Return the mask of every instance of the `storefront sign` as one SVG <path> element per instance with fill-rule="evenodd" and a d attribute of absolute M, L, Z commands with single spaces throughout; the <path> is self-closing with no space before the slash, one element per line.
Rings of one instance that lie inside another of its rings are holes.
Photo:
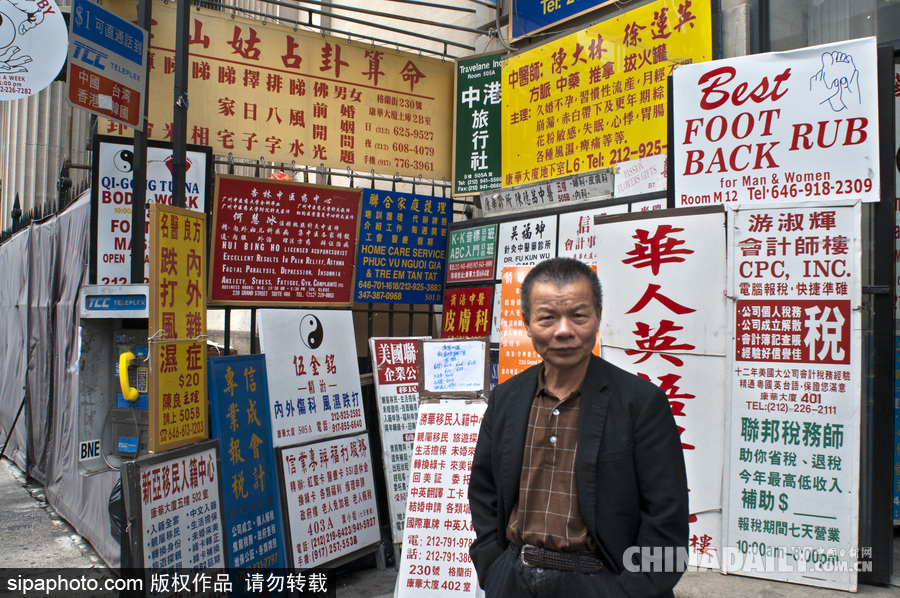
<path fill-rule="evenodd" d="M 116 137 L 98 136 L 94 140 L 94 166 L 91 191 L 92 207 L 92 235 L 96 242 L 91 258 L 95 282 L 100 285 L 115 285 L 149 282 L 149 262 L 145 262 L 144 281 L 131 281 L 133 177 L 133 143 Z M 172 143 L 149 142 L 145 169 L 147 184 L 145 199 L 147 212 L 146 231 L 149 231 L 149 205 L 154 204 L 172 205 Z M 207 147 L 188 146 L 185 165 L 185 208 L 202 214 L 206 210 L 212 160 L 211 150 Z"/>
<path fill-rule="evenodd" d="M 674 66 L 710 60 L 712 54 L 711 7 L 709 3 L 677 0 L 658 0 L 583 30 L 506 59 L 503 64 L 503 187 L 523 185 L 608 167 L 621 162 L 667 153 L 667 78 Z"/>
<path fill-rule="evenodd" d="M 500 279 L 503 269 L 514 266 L 532 266 L 544 260 L 555 257 L 557 244 L 557 216 L 546 216 L 531 219 L 500 223 L 497 248 L 497 268 L 496 277 Z"/>
<path fill-rule="evenodd" d="M 467 338 L 488 336 L 490 332 L 490 312 L 493 301 L 493 286 L 487 287 L 473 287 L 449 289 L 445 292 L 445 299 L 443 313 L 442 338 Z"/>
<path fill-rule="evenodd" d="M 210 304 L 331 305 L 351 305 L 361 190 L 311 185 L 278 180 L 218 175 L 216 181 L 210 278 Z"/>
<path fill-rule="evenodd" d="M 700 530 L 697 513 L 719 513 L 721 509 L 726 377 L 726 299 L 723 294 L 726 280 L 724 210 L 716 208 L 675 215 L 670 212 L 598 218 L 595 225 L 598 275 L 605 291 L 601 331 L 604 359 L 653 382 L 666 392 L 681 438 L 688 477 L 691 516 L 690 559 L 695 566 L 706 557 L 721 555 L 722 536 L 715 532 L 722 524 L 706 521 Z"/>
<path fill-rule="evenodd" d="M 349 311 L 303 310 L 258 310 L 260 347 L 266 358 L 273 445 L 278 448 L 342 434 L 362 431 L 366 427 L 364 418 L 352 316 Z"/>
<path fill-rule="evenodd" d="M 375 379 L 375 386 L 382 432 L 382 455 L 389 499 L 388 505 L 391 517 L 391 534 L 395 544 L 402 543 L 410 466 L 410 460 L 418 415 L 419 386 L 418 367 L 418 338 L 369 338 L 369 345 Z"/>
<path fill-rule="evenodd" d="M 205 283 L 206 279 L 206 215 L 189 210 L 153 203 L 150 207 L 150 314 L 148 332 L 150 338 L 149 423 L 150 428 L 149 451 L 158 452 L 206 439 L 208 435 L 208 426 Z"/>
<path fill-rule="evenodd" d="M 190 12 L 188 133 L 192 143 L 212 146 L 214 153 L 255 160 L 320 165 L 342 171 L 350 170 L 442 180 L 451 180 L 454 63 L 326 35 L 285 25 L 245 18 L 228 11 L 199 8 Z M 171 127 L 175 60 L 176 4 L 154 3 L 151 42 L 148 138 L 171 139 Z M 136 5 L 122 0 L 108 0 L 104 4 L 129 20 L 136 20 Z M 97 129 L 102 133 L 125 134 L 124 126 L 102 119 Z"/>
<path fill-rule="evenodd" d="M 261 569 L 280 569 L 285 567 L 284 548 L 278 481 L 269 418 L 266 368 L 263 355 L 245 355 L 209 358 L 209 388 L 212 437 L 220 441 L 222 453 L 221 470 L 223 493 L 222 500 L 229 568 L 237 572 L 237 580 L 242 589 L 251 571 Z"/>
<path fill-rule="evenodd" d="M 369 439 L 367 433 L 282 449 L 280 458 L 290 539 L 291 565 L 296 569 L 307 569 L 330 562 L 380 542 Z"/>
<path fill-rule="evenodd" d="M 456 115 L 454 145 L 454 195 L 474 194 L 483 191 L 501 188 L 501 163 L 501 60 L 504 53 L 495 53 L 456 61 Z"/>
<path fill-rule="evenodd" d="M 744 556 L 756 555 L 764 564 L 749 570 L 725 561 L 725 572 L 855 592 L 858 558 L 860 426 L 861 286 L 860 204 L 850 205 L 786 204 L 729 210 L 729 266 L 735 286 L 728 293 L 734 297 L 734 342 L 731 372 L 732 409 L 728 429 L 731 444 L 726 471 L 725 545 L 737 547 Z"/>
<path fill-rule="evenodd" d="M 497 225 L 487 225 L 483 226 L 451 231 L 449 243 L 449 256 L 447 270 L 447 283 L 464 282 L 493 279 L 494 275 L 495 252 L 497 229 Z"/>
<path fill-rule="evenodd" d="M 481 199 L 483 211 L 489 215 L 508 212 L 533 210 L 542 207 L 571 202 L 604 199 L 613 196 L 613 176 L 609 168 L 581 174 L 559 177 L 550 183 L 522 185 L 482 194 Z"/>
<path fill-rule="evenodd" d="M 876 39 L 872 37 L 778 53 L 752 55 L 676 69 L 673 78 L 674 158 L 676 207 L 684 207 L 715 203 L 762 201 L 843 200 L 860 198 L 864 201 L 879 201 L 879 149 L 876 58 Z"/>
<path fill-rule="evenodd" d="M 359 266 L 354 299 L 358 302 L 437 304 L 441 303 L 447 252 L 447 234 L 449 223 L 452 219 L 452 199 L 422 195 L 406 194 L 366 189 L 363 193 L 363 201 L 357 262 Z"/>
<path fill-rule="evenodd" d="M 475 596 L 480 587 L 467 550 L 475 538 L 467 495 L 471 466 L 480 426 L 486 406 L 483 401 L 471 402 L 455 399 L 421 405 L 412 460 L 410 489 L 407 504 L 402 556 L 397 584 L 397 597 Z"/>
<path fill-rule="evenodd" d="M 595 216 L 628 213 L 627 203 L 579 212 L 570 212 L 559 215 L 559 241 L 558 256 L 576 259 L 589 264 L 596 264 L 599 258 L 594 221 Z"/>

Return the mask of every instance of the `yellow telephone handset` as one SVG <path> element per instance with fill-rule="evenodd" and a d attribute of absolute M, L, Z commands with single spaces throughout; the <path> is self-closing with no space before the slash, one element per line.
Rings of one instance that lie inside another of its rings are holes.
<path fill-rule="evenodd" d="M 133 352 L 123 352 L 119 358 L 119 379 L 123 397 L 126 401 L 133 402 L 137 400 L 139 396 L 139 391 L 135 388 L 130 386 L 128 375 L 128 368 L 135 356 Z"/>

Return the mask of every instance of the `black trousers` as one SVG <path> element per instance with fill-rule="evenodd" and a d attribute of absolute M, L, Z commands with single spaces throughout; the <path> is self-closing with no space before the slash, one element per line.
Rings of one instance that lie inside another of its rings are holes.
<path fill-rule="evenodd" d="M 501 554 L 488 570 L 485 591 L 485 598 L 565 598 L 571 596 L 581 598 L 597 597 L 602 598 L 628 598 L 617 581 L 614 574 L 606 568 L 595 574 L 587 574 L 561 571 L 547 568 L 526 567 L 516 553 L 518 547 L 512 547 Z"/>

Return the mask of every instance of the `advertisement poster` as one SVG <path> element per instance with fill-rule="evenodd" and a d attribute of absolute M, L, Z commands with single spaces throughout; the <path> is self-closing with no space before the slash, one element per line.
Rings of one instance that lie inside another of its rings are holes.
<path fill-rule="evenodd" d="M 569 257 L 590 264 L 596 264 L 599 257 L 594 222 L 594 218 L 598 216 L 628 213 L 627 203 L 577 212 L 564 213 L 559 215 L 559 238 L 558 257 Z"/>
<path fill-rule="evenodd" d="M 219 440 L 222 452 L 221 471 L 223 492 L 222 499 L 224 526 L 229 568 L 235 571 L 242 589 L 251 571 L 263 569 L 282 569 L 286 567 L 284 553 L 285 546 L 279 500 L 279 486 L 269 418 L 266 370 L 264 356 L 260 355 L 210 357 L 208 364 L 211 425 L 212 437 Z"/>
<path fill-rule="evenodd" d="M 475 538 L 467 495 L 468 484 L 476 442 L 486 403 L 482 401 L 470 402 L 457 399 L 448 399 L 421 405 L 411 466 L 411 478 L 407 504 L 402 556 L 397 584 L 397 595 L 403 597 L 434 597 L 475 596 L 480 587 L 467 550 Z"/>
<path fill-rule="evenodd" d="M 265 355 L 273 445 L 278 448 L 342 434 L 363 431 L 366 427 L 362 402 L 352 314 L 348 311 L 304 310 L 258 310 L 258 324 L 261 350 Z"/>
<path fill-rule="evenodd" d="M 473 287 L 446 289 L 442 323 L 442 338 L 468 338 L 489 336 L 491 320 L 490 316 L 493 300 L 493 286 L 486 287 Z"/>
<path fill-rule="evenodd" d="M 712 532 L 722 525 L 707 521 L 706 530 L 699 529 L 699 513 L 721 520 L 723 451 L 725 441 L 726 379 L 727 326 L 726 309 L 725 213 L 721 206 L 686 212 L 663 212 L 598 218 L 595 224 L 598 254 L 605 257 L 596 263 L 604 294 L 601 328 L 603 359 L 653 382 L 666 393 L 680 434 L 687 472 L 691 531 L 690 564 L 697 565 L 705 555 L 721 556 L 722 536 Z"/>
<path fill-rule="evenodd" d="M 483 191 L 501 188 L 501 78 L 501 62 L 504 52 L 457 60 L 455 88 L 456 115 L 454 143 L 454 195 L 476 194 Z"/>
<path fill-rule="evenodd" d="M 197 7 L 190 12 L 188 134 L 192 143 L 211 146 L 216 155 L 274 162 L 308 164 L 343 171 L 350 170 L 451 181 L 454 62 L 435 58 L 328 35 L 298 27 L 246 18 L 229 10 Z M 153 7 L 152 50 L 147 134 L 150 139 L 165 139 L 171 135 L 175 58 L 176 4 L 156 2 Z M 104 5 L 130 21 L 137 21 L 136 4 L 122 0 L 105 0 Z M 127 134 L 127 128 L 102 118 L 97 131 L 108 134 Z"/>
<path fill-rule="evenodd" d="M 706 62 L 712 58 L 712 23 L 710 3 L 675 0 L 657 0 L 577 32 L 509 57 L 503 63 L 503 187 L 534 183 L 608 167 L 618 163 L 667 153 L 668 90 L 667 79 L 676 65 Z"/>
<path fill-rule="evenodd" d="M 509 222 L 504 222 L 499 225 L 499 231 L 497 247 L 497 267 L 496 277 L 500 279 L 503 269 L 514 266 L 532 266 L 544 260 L 556 256 L 557 238 L 557 217 L 554 215 Z"/>
<path fill-rule="evenodd" d="M 145 262 L 144 281 L 131 281 L 132 220 L 134 155 L 132 141 L 99 135 L 94 142 L 94 164 L 91 182 L 92 202 L 92 235 L 97 241 L 91 256 L 94 283 L 101 285 L 115 285 L 149 282 L 149 262 Z M 171 205 L 173 196 L 172 181 L 172 143 L 148 142 L 146 169 L 147 186 L 145 197 L 147 214 L 145 229 L 145 241 L 149 240 L 149 205 L 154 204 Z M 188 146 L 185 164 L 185 208 L 201 213 L 205 213 L 212 155 L 208 147 Z"/>
<path fill-rule="evenodd" d="M 281 449 L 280 458 L 290 541 L 291 565 L 296 569 L 307 569 L 334 561 L 380 542 L 369 439 L 367 433 Z"/>
<path fill-rule="evenodd" d="M 359 265 L 354 300 L 360 302 L 425 304 L 441 304 L 447 252 L 448 223 L 452 220 L 452 199 L 432 196 L 398 193 L 381 190 L 364 189 L 357 260 Z"/>
<path fill-rule="evenodd" d="M 674 162 L 676 208 L 716 203 L 763 201 L 846 200 L 861 197 L 864 202 L 879 201 L 879 151 L 876 40 L 872 37 L 778 53 L 760 54 L 677 68 L 673 76 Z"/>
<path fill-rule="evenodd" d="M 151 374 L 149 378 L 149 451 L 158 452 L 206 439 L 208 435 L 206 312 L 205 288 L 206 272 L 206 215 L 189 210 L 153 203 L 150 207 L 150 314 L 148 330 Z"/>
<path fill-rule="evenodd" d="M 860 203 L 849 205 L 785 204 L 728 210 L 729 266 L 732 281 L 734 342 L 730 367 L 732 406 L 727 429 L 729 440 L 724 519 L 725 545 L 736 547 L 745 559 L 760 555 L 768 559 L 763 567 L 743 567 L 741 562 L 726 562 L 725 572 L 855 592 L 861 553 L 858 540 L 859 504 L 861 325 L 861 286 Z"/>
<path fill-rule="evenodd" d="M 39 3 L 5 0 L 0 3 L 2 20 L 0 41 L 3 45 L 0 72 L 0 101 L 16 100 L 36 94 L 50 85 L 59 74 L 66 61 L 68 46 L 68 35 L 66 22 L 55 0 L 43 0 Z"/>
<path fill-rule="evenodd" d="M 350 306 L 352 298 L 361 191 L 357 189 L 311 185 L 286 181 L 217 174 L 211 248 L 210 283 L 210 305 L 308 305 L 321 304 Z"/>
<path fill-rule="evenodd" d="M 410 467 L 410 460 L 418 415 L 419 387 L 418 352 L 418 338 L 369 338 L 369 345 L 375 379 L 375 386 L 382 432 L 383 459 L 389 500 L 392 539 L 395 544 L 401 544 L 404 526 Z"/>
<path fill-rule="evenodd" d="M 494 276 L 495 250 L 497 234 L 497 224 L 449 231 L 449 252 L 447 270 L 447 283 L 492 280 Z"/>
<path fill-rule="evenodd" d="M 504 268 L 501 280 L 501 304 L 498 316 L 500 320 L 499 339 L 499 375 L 498 382 L 502 383 L 528 368 L 541 362 L 542 358 L 534 349 L 521 315 L 521 285 L 531 266 Z"/>

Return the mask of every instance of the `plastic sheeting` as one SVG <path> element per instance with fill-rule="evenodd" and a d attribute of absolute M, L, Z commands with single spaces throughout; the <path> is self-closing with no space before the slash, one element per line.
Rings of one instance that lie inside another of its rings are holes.
<path fill-rule="evenodd" d="M 26 408 L 13 433 L 7 452 L 23 470 L 44 483 L 47 500 L 79 533 L 89 541 L 110 567 L 119 567 L 119 546 L 111 534 L 107 508 L 110 492 L 120 475 L 115 471 L 83 478 L 77 471 L 79 323 L 77 313 L 78 288 L 87 280 L 90 221 L 90 200 L 87 192 L 65 212 L 42 223 L 33 225 L 0 247 L 0 342 L 5 340 L 7 349 L 0 357 L 0 443 L 4 442 L 21 400 L 26 398 Z"/>

